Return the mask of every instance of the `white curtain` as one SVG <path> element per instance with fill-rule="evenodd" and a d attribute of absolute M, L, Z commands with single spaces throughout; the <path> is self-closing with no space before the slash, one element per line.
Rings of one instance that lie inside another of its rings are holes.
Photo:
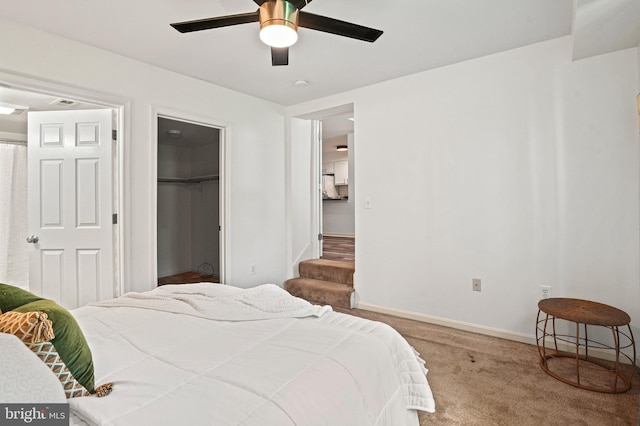
<path fill-rule="evenodd" d="M 0 283 L 9 284 L 28 289 L 28 246 L 26 239 L 28 230 L 27 215 L 27 148 L 26 143 L 15 140 L 0 138 Z"/>

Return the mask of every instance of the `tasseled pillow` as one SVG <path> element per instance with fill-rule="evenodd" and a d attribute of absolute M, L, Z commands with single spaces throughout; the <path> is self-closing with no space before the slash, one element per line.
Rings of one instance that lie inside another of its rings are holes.
<path fill-rule="evenodd" d="M 0 324 L 4 324 L 7 333 L 16 334 L 51 370 L 62 384 L 66 397 L 70 398 L 95 394 L 99 397 L 108 395 L 114 386 L 110 383 L 95 387 L 94 382 L 94 373 L 92 355 L 83 333 L 75 319 L 67 310 L 52 300 L 41 298 L 25 290 L 5 284 L 0 284 L 0 308 L 8 311 L 0 316 Z"/>
<path fill-rule="evenodd" d="M 20 312 L 10 311 L 0 315 L 0 332 L 13 334 L 25 343 L 33 344 L 34 343 L 39 343 L 51 340 L 55 337 L 53 329 L 52 321 L 48 319 L 48 315 L 43 312 Z"/>

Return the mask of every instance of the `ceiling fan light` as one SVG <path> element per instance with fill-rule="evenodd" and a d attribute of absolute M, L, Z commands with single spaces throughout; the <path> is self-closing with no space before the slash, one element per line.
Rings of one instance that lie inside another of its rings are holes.
<path fill-rule="evenodd" d="M 298 15 L 298 9 L 287 1 L 283 0 L 266 1 L 261 5 L 259 14 L 260 22 L 260 39 L 266 44 L 272 47 L 282 48 L 291 46 L 297 41 Z"/>
<path fill-rule="evenodd" d="M 269 46 L 279 48 L 288 47 L 296 43 L 298 36 L 296 30 L 287 25 L 273 21 L 269 21 L 269 23 L 260 30 L 260 37 L 261 41 Z"/>

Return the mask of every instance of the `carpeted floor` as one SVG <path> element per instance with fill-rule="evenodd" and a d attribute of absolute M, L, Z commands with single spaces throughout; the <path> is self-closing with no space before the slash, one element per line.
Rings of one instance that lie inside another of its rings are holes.
<path fill-rule="evenodd" d="M 606 394 L 579 389 L 554 379 L 542 371 L 538 364 L 538 354 L 535 346 L 482 335 L 367 311 L 355 309 L 350 311 L 340 311 L 389 324 L 405 337 L 414 348 L 419 351 L 429 370 L 428 377 L 436 402 L 436 414 L 420 413 L 420 425 L 477 425 L 481 426 L 508 425 L 548 425 L 639 426 L 638 415 L 639 410 L 640 374 L 637 369 L 631 389 L 623 394 Z"/>

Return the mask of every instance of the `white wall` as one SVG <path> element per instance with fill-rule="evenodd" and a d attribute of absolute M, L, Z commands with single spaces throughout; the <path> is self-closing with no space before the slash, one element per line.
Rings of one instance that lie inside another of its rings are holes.
<path fill-rule="evenodd" d="M 195 271 L 201 270 L 205 273 L 211 273 L 211 268 L 204 263 L 210 264 L 213 268 L 215 275 L 219 276 L 220 272 L 219 251 L 219 188 L 220 184 L 219 180 L 201 182 L 197 185 L 189 185 L 191 190 L 191 225 L 192 256 L 190 270 Z M 192 169 L 192 176 L 202 176 L 219 173 L 219 144 L 216 139 L 215 143 L 194 146 L 191 153 Z"/>
<path fill-rule="evenodd" d="M 366 210 L 360 201 L 356 205 L 356 288 L 362 303 L 532 336 L 540 285 L 552 285 L 552 295 L 593 299 L 622 308 L 630 314 L 637 335 L 640 322 L 639 176 L 637 127 L 634 104 L 638 86 L 637 48 L 572 63 L 570 37 L 566 37 L 402 78 L 288 108 L 291 117 L 353 102 L 355 112 L 357 200 L 372 199 L 374 208 Z M 482 278 L 482 292 L 471 291 L 471 279 Z M 389 155 L 389 142 L 393 141 L 394 155 Z"/>
<path fill-rule="evenodd" d="M 609 301 L 628 312 L 635 321 L 636 326 L 640 326 L 640 306 L 638 216 L 639 173 L 638 168 L 638 129 L 634 103 L 637 90 L 637 48 L 605 56 L 582 60 L 564 70 L 563 143 L 559 151 L 560 196 L 558 224 L 563 231 L 559 239 L 559 280 L 566 295 L 587 294 L 595 300 Z"/>
<path fill-rule="evenodd" d="M 233 285 L 250 286 L 265 282 L 282 282 L 285 276 L 284 140 L 285 120 L 282 107 L 274 104 L 122 57 L 93 47 L 48 34 L 5 20 L 0 20 L 0 43 L 1 71 L 31 76 L 84 89 L 126 98 L 130 101 L 126 118 L 128 126 L 124 151 L 124 188 L 122 225 L 125 233 L 124 250 L 124 291 L 141 291 L 155 287 L 155 257 L 154 236 L 155 198 L 155 149 L 153 108 L 164 108 L 228 124 L 227 165 L 227 189 L 229 196 L 226 215 L 229 240 L 226 256 L 228 263 L 226 281 Z M 250 275 L 250 264 L 255 264 L 257 273 Z"/>
<path fill-rule="evenodd" d="M 163 277 L 191 270 L 192 258 L 192 222 L 191 218 L 192 204 L 192 190 L 188 185 L 177 183 L 158 183 L 157 188 L 157 239 L 158 277 Z M 175 177 L 186 178 L 192 176 L 191 157 L 191 148 L 181 146 L 174 144 L 158 144 L 158 177 Z"/>

